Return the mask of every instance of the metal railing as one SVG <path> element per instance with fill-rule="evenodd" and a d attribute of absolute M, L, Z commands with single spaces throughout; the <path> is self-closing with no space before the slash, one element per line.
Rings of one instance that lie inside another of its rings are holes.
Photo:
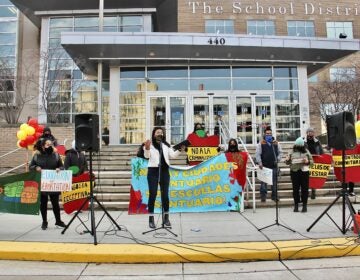
<path fill-rule="evenodd" d="M 241 137 L 236 137 L 238 138 L 234 138 L 237 140 L 238 144 L 240 144 L 242 149 L 248 154 L 248 158 L 250 163 L 250 167 L 247 166 L 246 174 L 246 184 L 244 187 L 244 189 L 247 199 L 249 198 L 249 187 L 251 188 L 252 194 L 253 212 L 255 212 L 256 208 L 256 203 L 255 182 L 255 173 L 257 168 L 244 143 Z M 224 144 L 225 145 L 225 149 L 227 149 L 227 145 L 229 140 L 231 139 L 230 132 L 226 124 L 222 120 L 218 120 L 218 123 L 220 135 L 220 144 Z M 243 198 L 241 203 L 241 207 L 240 211 L 243 212 L 244 210 L 244 200 L 245 196 L 243 194 Z M 248 174 L 249 170 L 251 175 L 249 178 Z"/>
<path fill-rule="evenodd" d="M 0 176 L 2 176 L 9 173 L 14 171 L 20 168 L 25 166 L 25 170 L 27 170 L 28 166 L 30 162 L 31 161 L 28 161 L 24 163 L 12 168 L 1 173 L 0 172 Z M 13 154 L 14 153 L 24 148 L 18 148 L 16 149 L 15 149 L 4 154 L 0 156 L 0 160 L 1 159 Z"/>

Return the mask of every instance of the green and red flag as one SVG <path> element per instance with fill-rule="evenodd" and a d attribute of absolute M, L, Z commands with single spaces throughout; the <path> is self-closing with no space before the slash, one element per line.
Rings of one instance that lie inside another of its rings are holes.
<path fill-rule="evenodd" d="M 40 180 L 41 176 L 40 172 L 29 172 L 26 173 L 8 176 L 4 177 L 0 177 L 0 212 L 10 213 L 17 214 L 39 215 L 40 193 Z"/>

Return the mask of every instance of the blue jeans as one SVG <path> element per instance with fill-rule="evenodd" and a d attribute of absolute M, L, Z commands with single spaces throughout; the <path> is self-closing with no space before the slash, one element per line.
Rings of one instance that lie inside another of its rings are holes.
<path fill-rule="evenodd" d="M 271 199 L 275 200 L 276 198 L 276 192 L 278 172 L 278 168 L 272 168 L 273 174 L 273 179 L 272 177 L 273 185 L 271 187 L 272 192 Z M 261 198 L 266 198 L 267 192 L 267 184 L 263 182 L 261 182 L 260 188 L 260 192 Z"/>

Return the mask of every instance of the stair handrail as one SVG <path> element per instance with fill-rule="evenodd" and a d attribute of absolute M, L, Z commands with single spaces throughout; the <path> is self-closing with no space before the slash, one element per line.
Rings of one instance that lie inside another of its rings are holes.
<path fill-rule="evenodd" d="M 253 211 L 254 213 L 256 210 L 256 206 L 255 179 L 255 173 L 257 169 L 257 167 L 246 146 L 241 137 L 237 137 L 237 142 L 241 144 L 242 149 L 248 154 L 248 158 L 251 166 L 249 167 L 251 174 L 251 181 L 248 175 L 246 176 L 247 182 L 250 187 L 252 191 L 252 195 Z M 246 189 L 245 187 L 247 198 L 249 195 L 249 190 L 246 185 Z"/>
<path fill-rule="evenodd" d="M 17 148 L 4 154 L 0 156 L 0 158 L 2 158 L 11 154 L 23 148 Z"/>

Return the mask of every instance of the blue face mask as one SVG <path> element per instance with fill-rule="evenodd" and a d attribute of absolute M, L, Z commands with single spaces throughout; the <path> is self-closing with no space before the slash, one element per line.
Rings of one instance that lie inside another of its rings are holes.
<path fill-rule="evenodd" d="M 273 139 L 274 138 L 270 135 L 266 135 L 265 137 L 265 141 L 269 143 L 271 143 Z"/>

